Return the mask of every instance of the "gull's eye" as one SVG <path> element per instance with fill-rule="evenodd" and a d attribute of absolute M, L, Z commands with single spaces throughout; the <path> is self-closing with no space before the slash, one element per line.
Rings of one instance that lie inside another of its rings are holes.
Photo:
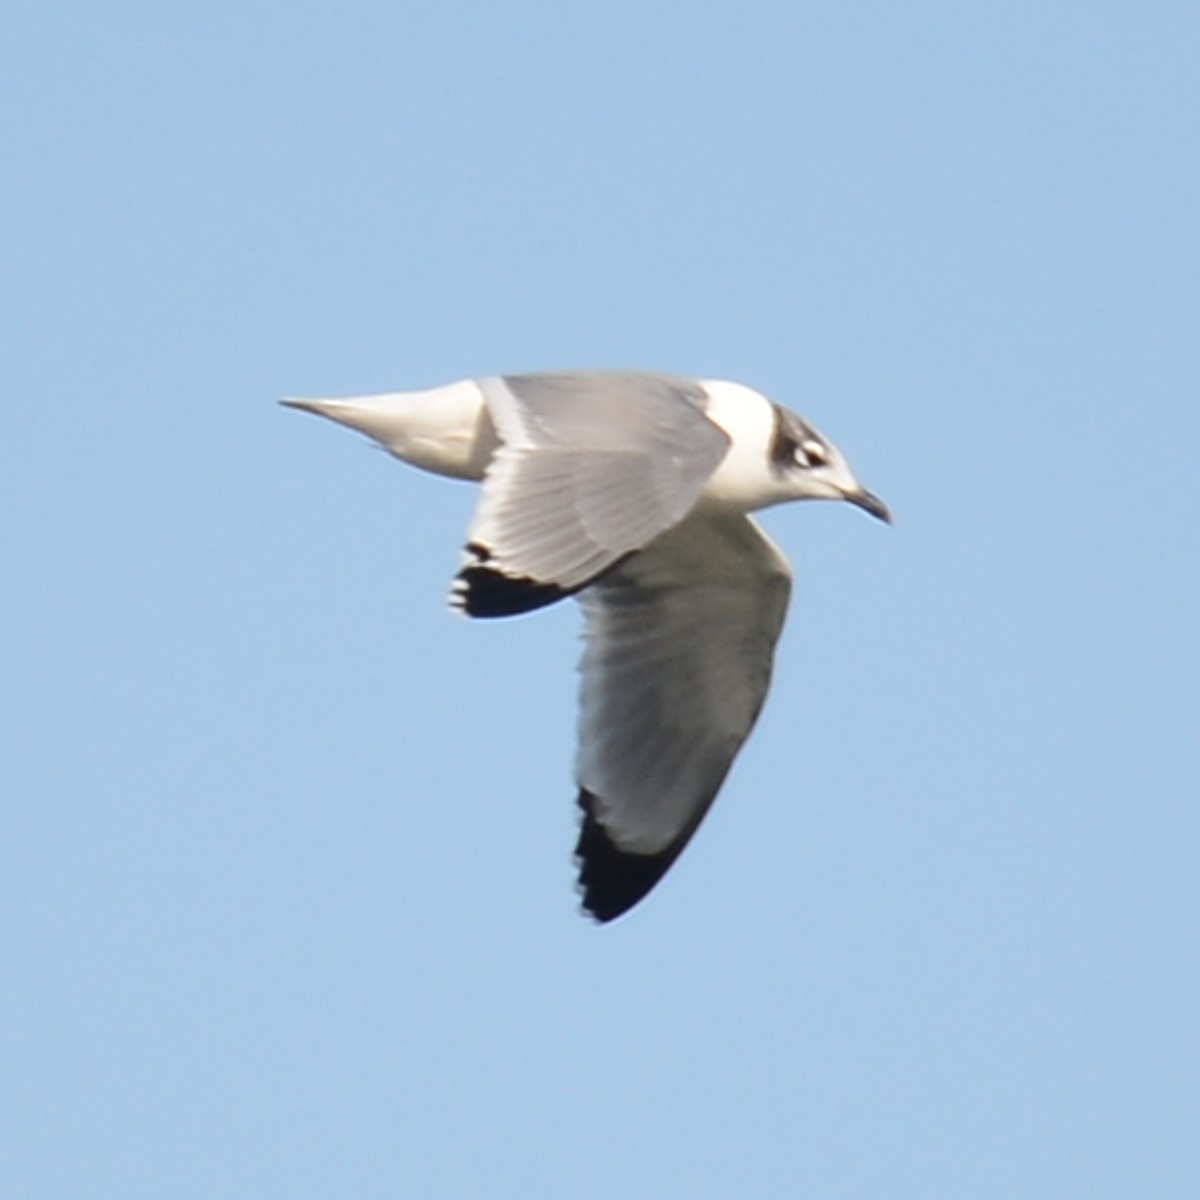
<path fill-rule="evenodd" d="M 825 465 L 829 462 L 829 457 L 825 447 L 822 443 L 810 439 L 798 444 L 796 451 L 796 458 L 799 465 L 811 468 Z"/>

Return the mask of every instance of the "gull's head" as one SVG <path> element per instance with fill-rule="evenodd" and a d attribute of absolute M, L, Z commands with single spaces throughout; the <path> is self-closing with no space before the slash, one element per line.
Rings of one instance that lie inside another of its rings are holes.
<path fill-rule="evenodd" d="M 847 500 L 887 523 L 892 519 L 885 503 L 859 483 L 839 449 L 799 415 L 775 403 L 762 394 L 743 385 L 725 381 L 704 381 L 707 415 L 730 436 L 730 449 L 704 491 L 710 501 L 751 511 L 776 504 L 803 499 Z"/>
<path fill-rule="evenodd" d="M 769 445 L 770 468 L 786 499 L 820 499 L 843 500 L 856 505 L 878 519 L 890 524 L 892 515 L 883 500 L 860 484 L 843 455 L 832 442 L 796 413 L 774 404 L 774 430 Z"/>

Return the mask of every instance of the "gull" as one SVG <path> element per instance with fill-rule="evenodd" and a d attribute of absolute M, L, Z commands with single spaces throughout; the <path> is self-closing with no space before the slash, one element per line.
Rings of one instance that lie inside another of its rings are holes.
<path fill-rule="evenodd" d="M 436 474 L 483 483 L 450 597 L 453 607 L 474 618 L 524 614 L 574 595 L 585 620 L 576 775 L 581 823 L 575 852 L 582 906 L 598 923 L 612 921 L 641 901 L 671 867 L 700 825 L 764 705 L 791 590 L 792 569 L 750 513 L 788 500 L 842 499 L 889 523 L 886 504 L 858 482 L 840 451 L 802 417 L 742 384 L 638 371 L 575 371 L 471 378 L 428 390 L 331 399 L 284 399 L 282 404 L 327 418 L 366 435 L 400 460 Z"/>

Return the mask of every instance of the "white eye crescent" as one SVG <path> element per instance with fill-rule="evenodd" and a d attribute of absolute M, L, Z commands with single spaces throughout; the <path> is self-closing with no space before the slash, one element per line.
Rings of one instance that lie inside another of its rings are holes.
<path fill-rule="evenodd" d="M 825 447 L 822 443 L 810 439 L 798 444 L 796 457 L 799 464 L 811 467 L 826 465 L 829 457 Z"/>

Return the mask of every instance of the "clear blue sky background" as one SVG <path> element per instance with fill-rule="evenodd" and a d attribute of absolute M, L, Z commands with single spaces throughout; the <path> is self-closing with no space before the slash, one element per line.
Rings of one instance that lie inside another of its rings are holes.
<path fill-rule="evenodd" d="M 1193 1197 L 1200 1194 L 1200 816 L 1200 564 L 1196 518 L 1200 446 L 1200 17 L 1192 3 L 239 3 L 188 6 L 47 3 L 8 14 L 2 77 L 0 516 L 5 582 L 0 598 L 0 1194 L 5 1200 L 380 1197 Z M 475 626 L 445 609 L 472 490 L 404 468 L 344 431 L 275 407 L 276 396 L 414 388 L 486 372 L 601 364 L 740 378 L 811 417 L 898 514 L 892 531 L 831 504 L 780 508 L 765 523 L 796 564 L 797 590 L 768 709 L 701 834 L 660 889 L 627 920 L 600 930 L 576 915 L 571 863 L 576 611 Z"/>

